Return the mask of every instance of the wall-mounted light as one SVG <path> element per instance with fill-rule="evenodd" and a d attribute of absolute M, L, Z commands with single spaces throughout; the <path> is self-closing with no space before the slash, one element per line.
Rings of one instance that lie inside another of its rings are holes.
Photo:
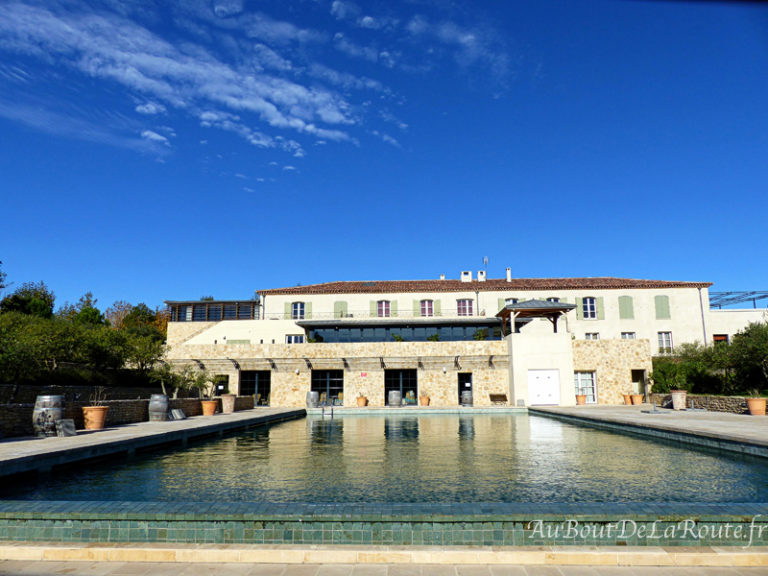
<path fill-rule="evenodd" d="M 300 370 L 298 369 L 299 368 L 295 369 L 295 374 L 298 375 L 300 374 Z"/>
<path fill-rule="evenodd" d="M 443 367 L 442 370 L 443 373 L 445 374 L 447 371 L 446 367 Z"/>

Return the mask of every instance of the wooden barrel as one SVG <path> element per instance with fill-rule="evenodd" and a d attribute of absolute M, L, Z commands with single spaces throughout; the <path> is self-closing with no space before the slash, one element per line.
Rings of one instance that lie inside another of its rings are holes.
<path fill-rule="evenodd" d="M 402 398 L 400 390 L 390 390 L 388 394 L 388 406 L 400 406 L 402 402 Z"/>
<path fill-rule="evenodd" d="M 167 395 L 161 394 L 152 394 L 150 398 L 149 407 L 149 421 L 152 422 L 168 420 L 169 402 Z"/>
<path fill-rule="evenodd" d="M 461 405 L 466 406 L 471 406 L 473 405 L 473 401 L 472 392 L 466 390 L 461 392 L 461 402 L 460 400 Z"/>
<path fill-rule="evenodd" d="M 309 408 L 316 408 L 319 403 L 319 391 L 309 391 L 306 395 L 306 406 Z"/>
<path fill-rule="evenodd" d="M 49 437 L 57 435 L 56 428 L 56 422 L 62 418 L 64 397 L 60 395 L 41 395 L 36 398 L 35 405 L 33 411 L 33 430 L 38 437 Z"/>

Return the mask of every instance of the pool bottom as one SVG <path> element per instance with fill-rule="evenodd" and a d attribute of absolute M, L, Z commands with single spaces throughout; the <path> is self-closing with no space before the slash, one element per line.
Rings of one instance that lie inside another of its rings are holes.
<path fill-rule="evenodd" d="M 516 546 L 651 546 L 655 547 L 768 546 L 768 503 L 668 503 L 424 504 L 325 504 L 105 502 L 0 501 L 0 540 L 16 542 L 210 544 L 422 546 Z"/>

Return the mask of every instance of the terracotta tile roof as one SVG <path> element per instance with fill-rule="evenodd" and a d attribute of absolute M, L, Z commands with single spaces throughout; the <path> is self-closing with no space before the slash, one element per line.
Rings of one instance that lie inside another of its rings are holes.
<path fill-rule="evenodd" d="M 323 294 L 395 293 L 438 292 L 510 291 L 557 290 L 642 289 L 665 288 L 708 288 L 712 283 L 702 282 L 665 281 L 603 277 L 585 278 L 513 278 L 510 283 L 503 279 L 488 279 L 483 282 L 475 280 L 468 282 L 453 279 L 438 280 L 374 281 L 342 281 L 292 287 L 263 290 L 257 292 L 262 295 Z"/>

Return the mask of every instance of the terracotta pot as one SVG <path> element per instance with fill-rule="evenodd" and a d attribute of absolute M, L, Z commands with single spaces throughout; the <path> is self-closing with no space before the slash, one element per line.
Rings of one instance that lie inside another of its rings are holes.
<path fill-rule="evenodd" d="M 357 398 L 357 406 L 360 407 L 364 407 L 366 406 L 368 401 L 367 398 L 368 397 L 360 396 L 358 397 Z"/>
<path fill-rule="evenodd" d="M 213 400 L 203 400 L 201 401 L 203 416 L 211 416 L 215 413 L 218 403 L 217 401 Z"/>
<path fill-rule="evenodd" d="M 429 406 L 430 402 L 430 397 L 428 396 L 420 396 L 419 399 L 419 404 L 422 406 Z"/>
<path fill-rule="evenodd" d="M 746 400 L 750 415 L 760 416 L 764 416 L 766 413 L 766 398 L 747 398 Z"/>
<path fill-rule="evenodd" d="M 641 405 L 643 402 L 643 395 L 641 394 L 631 394 L 631 403 L 634 405 Z"/>
<path fill-rule="evenodd" d="M 629 394 L 623 394 L 623 398 L 624 402 L 625 405 L 629 405 L 632 404 L 631 395 Z"/>
<path fill-rule="evenodd" d="M 85 427 L 86 430 L 96 430 L 103 429 L 105 424 L 107 412 L 110 406 L 86 406 L 82 408 L 83 412 Z"/>
<path fill-rule="evenodd" d="M 586 403 L 586 395 L 582 394 L 577 394 L 576 397 L 576 404 L 579 405 L 585 405 Z"/>
<path fill-rule="evenodd" d="M 221 394 L 222 411 L 223 414 L 233 413 L 235 410 L 235 403 L 236 395 L 232 394 Z"/>

